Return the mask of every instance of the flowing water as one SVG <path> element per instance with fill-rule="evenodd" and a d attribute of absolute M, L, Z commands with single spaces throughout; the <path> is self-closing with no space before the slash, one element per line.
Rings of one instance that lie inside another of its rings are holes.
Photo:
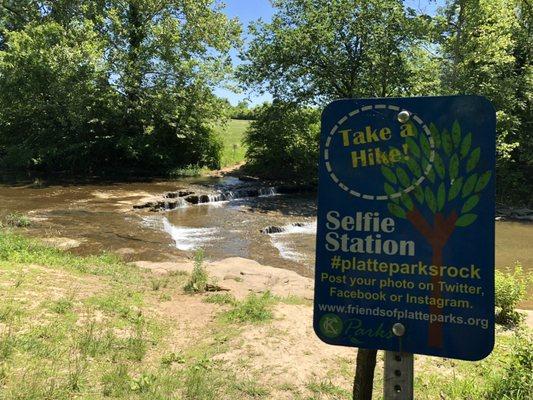
<path fill-rule="evenodd" d="M 0 219 L 12 212 L 20 212 L 30 216 L 32 223 L 30 227 L 20 229 L 28 234 L 67 248 L 78 254 L 88 254 L 100 251 L 114 251 L 128 260 L 141 260 L 162 261 L 191 257 L 196 249 L 203 248 L 209 260 L 237 256 L 253 259 L 263 264 L 290 269 L 307 276 L 313 276 L 316 221 L 314 216 L 316 212 L 314 197 L 310 195 L 279 195 L 275 188 L 263 187 L 256 197 L 249 197 L 237 188 L 242 182 L 232 176 L 221 179 L 210 178 L 128 183 L 63 183 L 59 184 L 36 182 L 21 184 L 5 184 L 0 187 Z M 533 224 L 513 222 L 496 222 L 496 262 L 499 269 L 520 261 L 525 270 L 533 271 Z M 152 212 L 147 209 L 133 209 L 133 205 L 141 204 L 151 196 L 179 190 L 207 193 L 201 204 L 193 205 L 181 198 L 168 199 L 175 203 L 172 210 Z M 280 232 L 267 234 L 260 231 L 268 227 L 282 228 Z M 533 308 L 533 301 L 530 296 L 524 307 Z"/>

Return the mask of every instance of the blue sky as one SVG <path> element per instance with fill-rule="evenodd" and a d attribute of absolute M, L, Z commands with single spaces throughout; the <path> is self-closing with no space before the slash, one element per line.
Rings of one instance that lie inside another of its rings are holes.
<path fill-rule="evenodd" d="M 242 22 L 244 33 L 249 23 L 260 18 L 266 21 L 269 21 L 274 11 L 269 0 L 225 0 L 226 5 L 225 12 L 231 18 L 237 17 Z M 264 95 L 260 96 L 256 93 L 235 93 L 227 89 L 220 87 L 215 91 L 218 96 L 226 98 L 233 104 L 237 104 L 240 100 L 245 99 L 249 100 L 253 104 L 258 104 L 270 99 L 270 95 Z M 443 4 L 445 0 L 406 0 L 405 4 L 409 7 L 413 8 L 420 12 L 434 14 L 438 6 Z M 237 52 L 232 51 L 233 65 L 237 65 L 239 61 L 237 56 Z"/>

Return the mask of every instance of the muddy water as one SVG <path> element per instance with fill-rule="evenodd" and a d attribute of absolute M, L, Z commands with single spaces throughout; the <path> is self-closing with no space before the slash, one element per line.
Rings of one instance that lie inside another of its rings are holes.
<path fill-rule="evenodd" d="M 20 184 L 5 184 L 0 187 L 0 218 L 15 211 L 27 214 L 32 220 L 32 226 L 20 230 L 79 254 L 88 254 L 101 251 L 114 251 L 128 260 L 143 260 L 160 261 L 191 257 L 196 249 L 203 248 L 210 260 L 234 256 L 250 258 L 265 264 L 291 269 L 310 277 L 313 273 L 316 222 L 314 215 L 316 211 L 313 197 L 269 194 L 256 198 L 192 205 L 165 212 L 152 212 L 144 210 L 133 210 L 133 206 L 165 192 L 185 189 L 205 193 L 221 187 L 229 188 L 240 183 L 236 178 L 175 180 L 138 183 L 80 183 L 45 184 L 41 182 Z M 499 269 L 520 261 L 526 270 L 533 271 L 533 224 L 510 222 L 496 222 L 496 262 Z M 259 231 L 268 226 L 284 227 L 283 233 L 264 234 Z M 533 299 L 524 304 L 533 309 Z"/>

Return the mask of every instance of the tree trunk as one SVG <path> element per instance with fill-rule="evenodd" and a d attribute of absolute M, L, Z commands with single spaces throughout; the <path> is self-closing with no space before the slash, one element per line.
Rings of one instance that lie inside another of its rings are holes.
<path fill-rule="evenodd" d="M 360 348 L 357 353 L 356 370 L 353 389 L 353 400 L 372 400 L 373 385 L 374 373 L 376 362 L 377 350 L 365 349 Z"/>
<path fill-rule="evenodd" d="M 407 218 L 412 224 L 424 237 L 432 249 L 432 265 L 439 267 L 443 265 L 443 257 L 442 255 L 444 247 L 455 229 L 455 224 L 458 217 L 455 211 L 452 211 L 446 219 L 443 214 L 437 212 L 434 216 L 433 227 L 429 224 L 421 213 L 418 210 L 414 209 L 407 214 Z M 428 339 L 428 346 L 436 348 L 441 348 L 443 344 L 443 326 L 442 322 L 434 322 L 429 324 Z M 433 286 L 431 293 L 431 297 L 438 300 L 442 295 L 439 284 L 442 278 L 439 274 L 431 277 L 431 282 Z M 430 306 L 430 315 L 439 317 L 442 313 L 442 309 L 435 306 Z"/>
<path fill-rule="evenodd" d="M 429 324 L 428 341 L 428 345 L 431 347 L 441 348 L 443 343 L 443 326 L 442 322 L 434 322 Z M 431 277 L 431 281 L 433 288 L 431 295 L 434 299 L 440 299 L 442 295 L 441 292 L 439 282 L 442 277 L 438 274 Z M 434 246 L 432 248 L 433 255 L 432 260 L 432 264 L 439 267 L 442 266 L 442 247 Z M 442 309 L 435 306 L 430 306 L 430 314 L 438 316 L 442 315 Z"/>

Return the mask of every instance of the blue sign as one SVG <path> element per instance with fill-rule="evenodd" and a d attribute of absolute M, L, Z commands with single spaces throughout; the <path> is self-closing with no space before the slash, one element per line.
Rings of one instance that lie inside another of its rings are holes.
<path fill-rule="evenodd" d="M 485 98 L 473 96 L 365 99 L 348 99 L 331 102 L 323 112 L 320 145 L 317 242 L 315 286 L 314 329 L 318 336 L 328 344 L 414 353 L 469 360 L 481 360 L 492 351 L 494 340 L 494 227 L 495 110 Z M 406 332 L 398 337 L 391 328 L 399 322 Z"/>

